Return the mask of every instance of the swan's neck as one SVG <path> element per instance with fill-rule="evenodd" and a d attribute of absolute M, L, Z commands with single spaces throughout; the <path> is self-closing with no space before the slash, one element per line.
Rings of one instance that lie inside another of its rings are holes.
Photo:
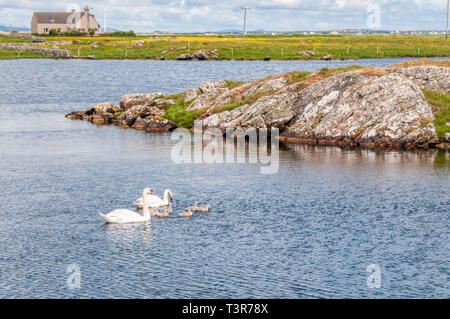
<path fill-rule="evenodd" d="M 169 190 L 165 190 L 164 194 L 163 199 L 164 202 L 168 202 Z"/>
<path fill-rule="evenodd" d="M 150 219 L 150 214 L 148 204 L 148 196 L 144 191 L 143 196 L 143 217 L 147 219 Z"/>

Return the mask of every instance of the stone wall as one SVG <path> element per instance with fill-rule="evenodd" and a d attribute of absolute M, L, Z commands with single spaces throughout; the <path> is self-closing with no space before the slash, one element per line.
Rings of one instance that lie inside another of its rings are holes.
<path fill-rule="evenodd" d="M 12 49 L 18 51 L 25 52 L 29 52 L 36 53 L 44 55 L 49 56 L 60 58 L 71 58 L 72 56 L 71 52 L 68 50 L 53 49 L 36 47 L 30 47 L 29 44 L 23 45 L 25 44 L 15 44 L 3 43 L 5 44 L 0 44 L 0 49 Z"/>

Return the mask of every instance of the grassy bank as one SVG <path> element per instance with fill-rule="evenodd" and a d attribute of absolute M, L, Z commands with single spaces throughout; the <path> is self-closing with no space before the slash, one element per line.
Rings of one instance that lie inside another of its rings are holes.
<path fill-rule="evenodd" d="M 450 133 L 450 126 L 447 125 L 447 123 L 450 123 L 450 94 L 439 93 L 425 90 L 423 90 L 425 96 L 428 102 L 432 105 L 435 112 L 435 123 L 436 131 L 440 139 L 444 141 L 445 133 Z"/>
<path fill-rule="evenodd" d="M 71 41 L 71 44 L 59 45 L 60 49 L 69 49 L 74 56 L 94 56 L 101 59 L 147 59 L 164 57 L 168 59 L 176 59 L 179 55 L 193 52 L 200 49 L 210 50 L 217 49 L 219 58 L 226 59 L 262 59 L 267 56 L 277 60 L 301 59 L 320 59 L 329 54 L 335 59 L 342 59 L 404 57 L 421 57 L 450 56 L 450 41 L 446 41 L 444 37 L 436 36 L 308 36 L 249 36 L 244 39 L 230 36 L 189 36 L 147 36 L 125 37 L 45 37 L 49 41 Z M 302 56 L 298 53 L 305 51 L 315 51 L 315 56 Z M 10 42 L 17 42 L 13 38 L 9 38 Z M 137 44 L 137 41 L 143 41 L 142 45 Z M 2 42 L 7 41 L 0 38 Z"/>

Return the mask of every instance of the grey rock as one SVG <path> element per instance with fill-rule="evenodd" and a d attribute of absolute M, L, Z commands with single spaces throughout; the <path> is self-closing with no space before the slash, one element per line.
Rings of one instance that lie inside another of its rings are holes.
<path fill-rule="evenodd" d="M 303 51 L 298 53 L 300 54 L 298 55 L 305 56 L 314 56 L 317 54 L 313 51 Z"/>
<path fill-rule="evenodd" d="M 185 92 L 184 102 L 186 103 L 195 99 L 197 96 L 198 95 L 197 90 L 196 88 L 187 88 Z"/>
<path fill-rule="evenodd" d="M 272 79 L 265 82 L 258 88 L 257 92 L 264 91 L 275 91 L 282 88 L 286 84 L 286 80 L 287 81 L 285 77 L 281 77 L 273 79 Z"/>
<path fill-rule="evenodd" d="M 195 110 L 199 110 L 209 108 L 212 104 L 214 99 L 221 95 L 227 91 L 226 85 L 227 85 L 226 81 L 219 81 L 215 82 L 202 82 L 199 87 L 200 92 L 201 94 L 197 96 L 193 102 L 189 105 L 187 109 L 188 111 Z"/>
<path fill-rule="evenodd" d="M 196 50 L 192 55 L 193 58 L 200 60 L 209 60 L 209 56 L 207 51 L 205 50 Z"/>
<path fill-rule="evenodd" d="M 433 111 L 425 99 L 419 87 L 411 81 L 403 76 L 396 74 L 391 74 L 380 77 L 375 77 L 345 73 L 314 84 L 300 92 L 295 111 L 297 115 L 284 133 L 285 136 L 295 136 L 303 138 L 315 138 L 319 139 L 336 138 L 348 138 L 356 140 L 377 142 L 381 140 L 397 143 L 419 143 L 425 140 L 436 140 L 437 137 L 433 123 L 434 117 Z"/>
<path fill-rule="evenodd" d="M 191 60 L 193 59 L 192 55 L 188 54 L 182 54 L 176 58 L 178 59 L 176 60 Z"/>
<path fill-rule="evenodd" d="M 153 93 L 139 93 L 127 94 L 123 95 L 120 99 L 120 107 L 125 111 L 131 107 L 135 105 L 141 105 L 149 103 L 154 99 L 166 95 L 163 93 L 159 92 L 155 92 Z"/>
<path fill-rule="evenodd" d="M 391 72 L 396 73 L 403 75 L 414 82 L 418 85 L 423 89 L 440 92 L 446 93 L 450 93 L 450 68 L 446 67 L 430 66 L 414 66 L 416 67 L 400 68 L 387 68 L 387 70 Z"/>

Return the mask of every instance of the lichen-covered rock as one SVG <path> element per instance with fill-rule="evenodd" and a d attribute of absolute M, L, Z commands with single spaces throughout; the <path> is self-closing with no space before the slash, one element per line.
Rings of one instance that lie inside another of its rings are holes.
<path fill-rule="evenodd" d="M 139 130 L 144 130 L 148 132 L 167 132 L 172 130 L 176 128 L 176 125 L 172 122 L 166 119 L 159 116 L 147 116 L 149 117 L 142 118 L 140 117 L 136 119 L 132 127 L 133 128 Z"/>
<path fill-rule="evenodd" d="M 205 109 L 211 105 L 213 96 L 206 94 L 200 94 L 202 95 L 198 95 L 195 99 L 187 108 L 188 111 L 199 110 Z"/>
<path fill-rule="evenodd" d="M 225 91 L 226 89 L 226 85 L 227 85 L 226 81 L 220 80 L 222 81 L 208 82 L 202 82 L 199 87 L 199 89 L 202 94 L 212 94 L 216 95 L 221 93 Z"/>
<path fill-rule="evenodd" d="M 171 105 L 173 105 L 176 103 L 173 100 L 169 99 L 154 99 L 150 104 L 150 106 L 153 106 L 159 108 L 159 109 L 167 107 Z"/>
<path fill-rule="evenodd" d="M 282 88 L 286 83 L 287 81 L 285 77 L 280 77 L 278 78 L 272 79 L 265 82 L 258 88 L 256 92 L 265 91 L 275 91 Z"/>
<path fill-rule="evenodd" d="M 125 111 L 135 105 L 142 105 L 150 103 L 152 101 L 156 98 L 164 96 L 166 94 L 159 92 L 156 92 L 152 93 L 139 93 L 127 94 L 123 95 L 120 99 L 120 106 L 124 112 Z"/>
<path fill-rule="evenodd" d="M 191 101 L 197 97 L 198 93 L 196 88 L 187 88 L 185 92 L 184 102 L 186 103 Z"/>
<path fill-rule="evenodd" d="M 439 92 L 450 93 L 450 68 L 446 67 L 430 66 L 412 66 L 414 67 L 400 68 L 386 68 L 389 72 L 401 74 L 411 80 L 418 85 L 423 89 Z"/>
<path fill-rule="evenodd" d="M 227 81 L 218 81 L 216 82 L 202 82 L 199 87 L 200 94 L 196 97 L 194 101 L 189 105 L 187 109 L 188 111 L 197 110 L 201 110 L 209 107 L 213 102 L 215 98 L 228 91 L 227 86 Z"/>
<path fill-rule="evenodd" d="M 293 119 L 295 115 L 294 109 L 297 98 L 297 94 L 293 93 L 283 93 L 285 94 L 266 96 L 261 98 L 251 105 L 247 104 L 230 111 L 226 111 L 206 117 L 202 122 L 204 128 L 208 128 L 217 127 L 224 131 L 228 128 L 240 127 L 247 128 L 251 127 L 269 129 L 272 127 L 284 128 L 286 123 Z"/>
<path fill-rule="evenodd" d="M 94 105 L 93 107 L 96 111 L 97 112 L 103 113 L 107 112 L 112 113 L 119 112 L 120 110 L 120 108 L 112 103 L 113 102 L 106 102 L 102 103 L 99 103 Z"/>
<path fill-rule="evenodd" d="M 397 74 L 391 74 L 380 77 L 375 77 L 346 73 L 315 84 L 302 91 L 296 104 L 296 116 L 287 129 L 283 132 L 282 136 L 290 138 L 325 140 L 341 140 L 348 139 L 360 143 L 395 144 L 399 145 L 409 143 L 417 144 L 426 143 L 434 143 L 438 141 L 433 123 L 434 117 L 433 110 L 426 100 L 418 85 L 401 75 Z"/>

